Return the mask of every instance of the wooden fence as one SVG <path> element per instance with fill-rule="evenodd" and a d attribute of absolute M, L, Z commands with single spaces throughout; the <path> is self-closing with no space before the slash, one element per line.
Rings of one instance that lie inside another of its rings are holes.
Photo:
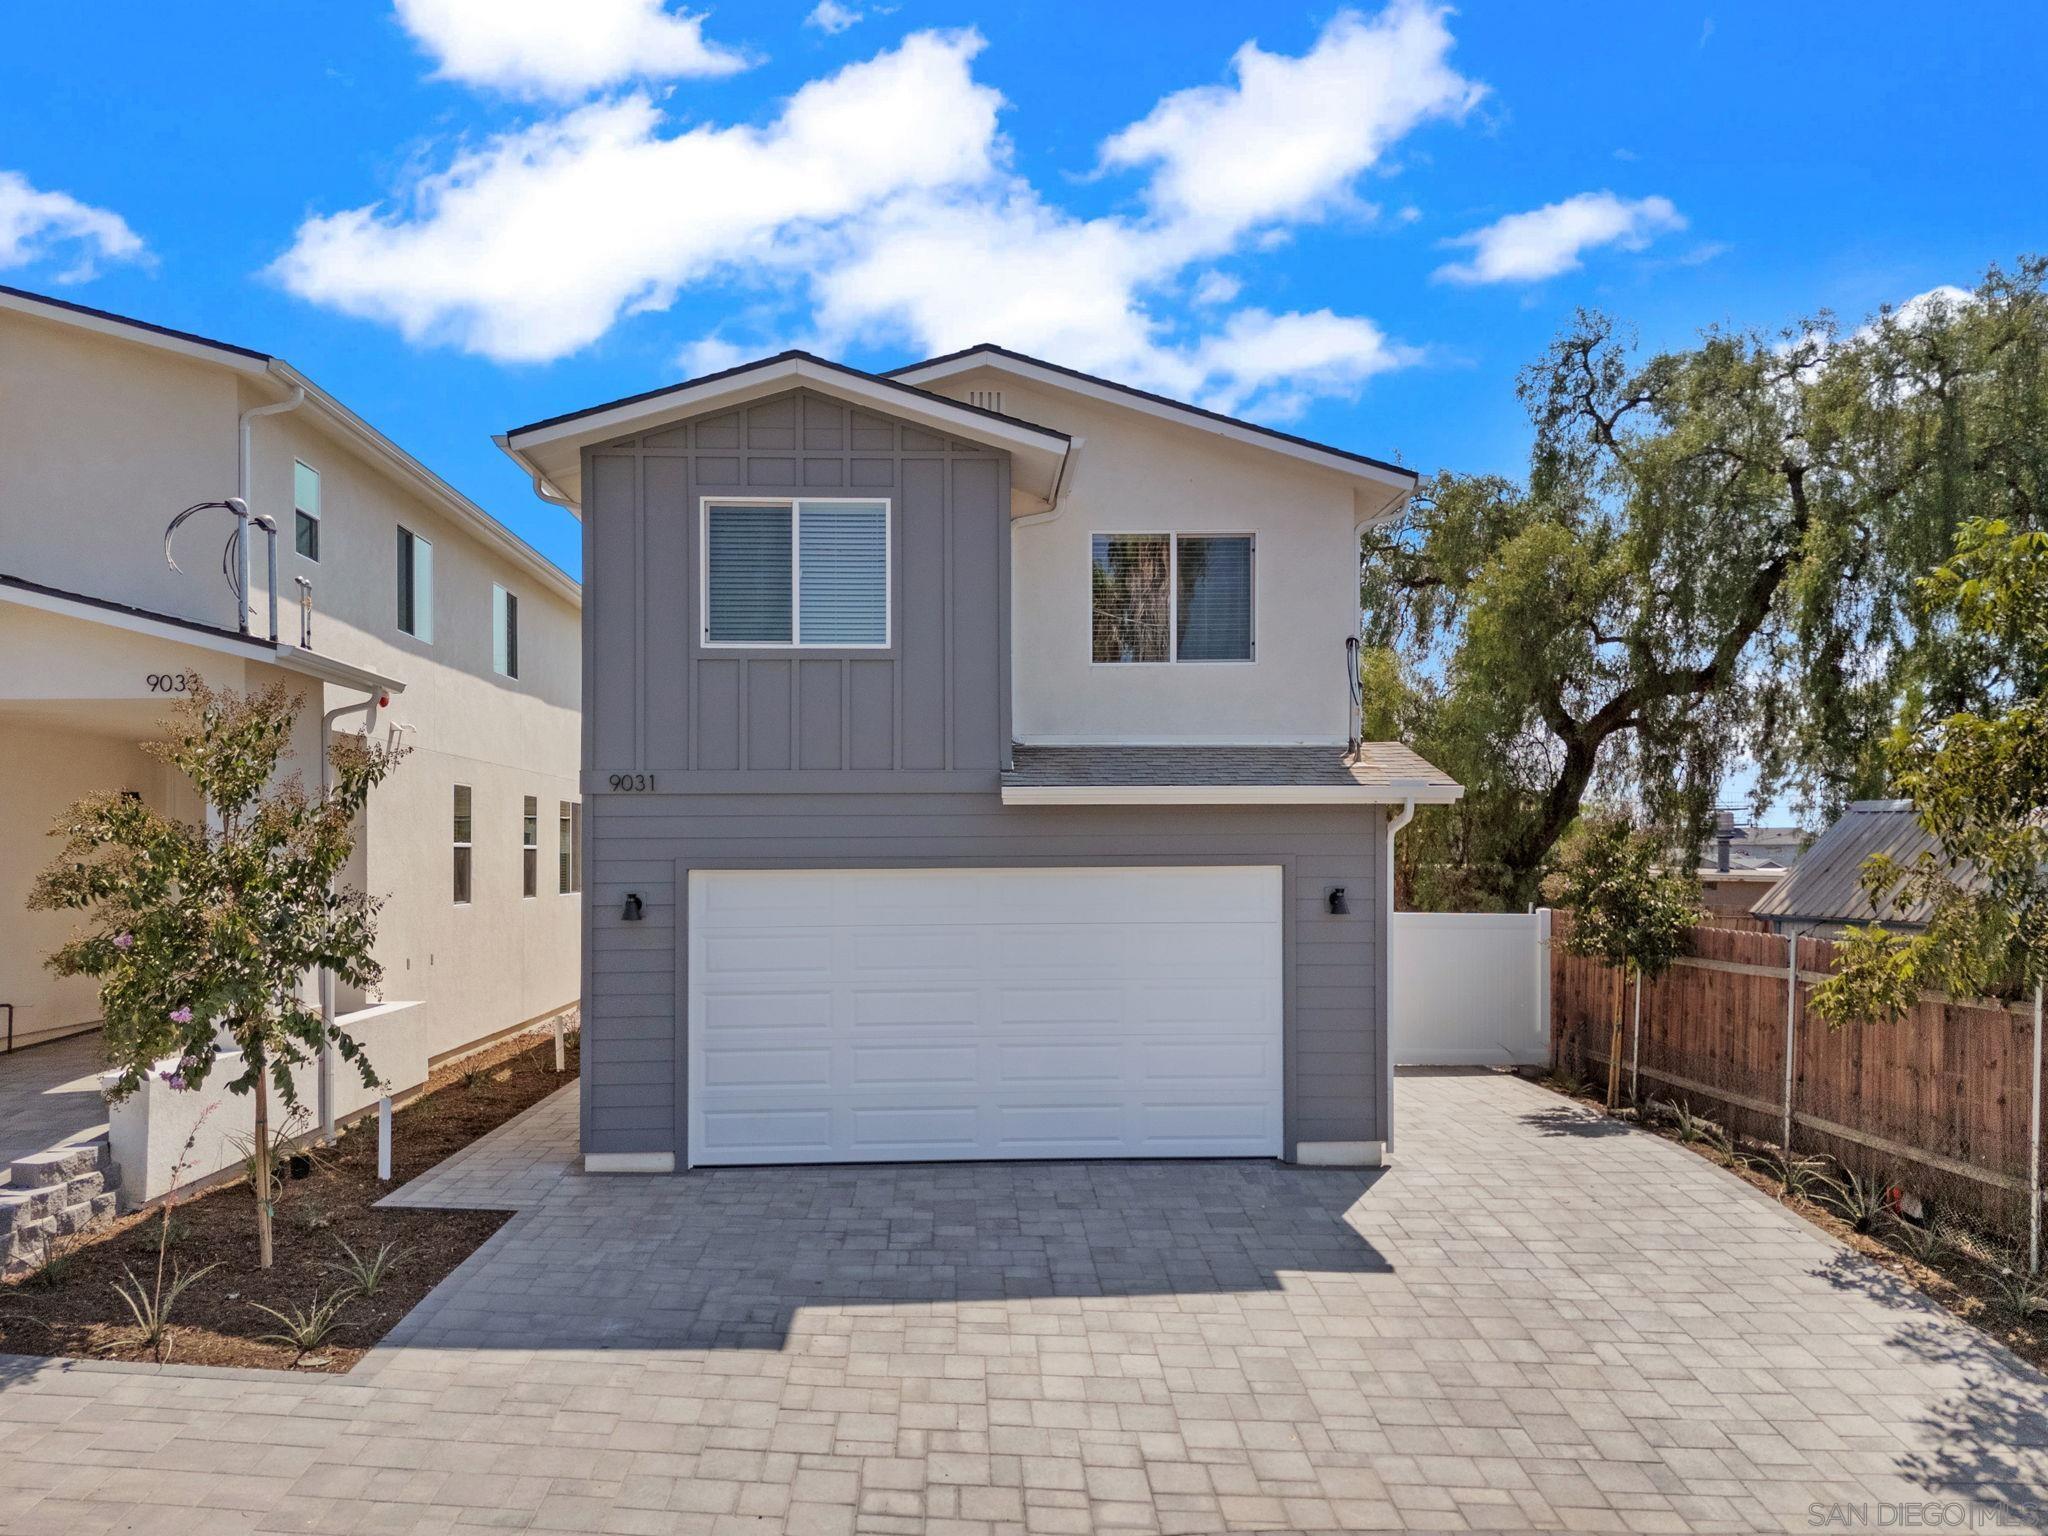
<path fill-rule="evenodd" d="M 1624 1093 L 1637 1072 L 1641 1097 L 1685 1100 L 1743 1136 L 1777 1146 L 1785 1135 L 1789 1046 L 1791 1145 L 1801 1153 L 1824 1153 L 1855 1170 L 2017 1237 L 2028 1232 L 2033 1092 L 2034 1010 L 1927 996 L 1898 1023 L 1861 1023 L 1831 1029 L 1805 1005 L 1812 990 L 1835 967 L 1834 943 L 1708 926 L 1695 929 L 1692 955 L 1643 987 L 1638 1037 L 1633 983 L 1624 998 L 1613 970 L 1564 948 L 1570 914 L 1553 916 L 1551 1015 L 1554 1060 L 1605 1083 L 1612 1025 L 1620 1008 Z"/>

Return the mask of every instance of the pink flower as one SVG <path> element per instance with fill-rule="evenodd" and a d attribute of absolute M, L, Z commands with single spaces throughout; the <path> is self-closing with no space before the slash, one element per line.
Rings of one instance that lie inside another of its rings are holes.
<path fill-rule="evenodd" d="M 170 1013 L 169 1017 L 170 1021 L 180 1024 L 189 1024 L 193 1018 L 192 1009 L 188 1006 L 183 1006 Z"/>
<path fill-rule="evenodd" d="M 181 1091 L 186 1087 L 184 1076 L 181 1071 L 175 1070 L 166 1070 L 159 1074 L 162 1080 L 174 1090 Z"/>
<path fill-rule="evenodd" d="M 119 950 L 126 951 L 132 948 L 135 941 L 132 934 L 124 932 L 115 936 L 112 941 L 113 945 Z"/>

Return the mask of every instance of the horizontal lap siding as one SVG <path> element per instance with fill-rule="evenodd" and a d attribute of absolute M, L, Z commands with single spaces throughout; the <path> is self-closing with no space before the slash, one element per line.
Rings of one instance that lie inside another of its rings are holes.
<path fill-rule="evenodd" d="M 807 868 L 1257 863 L 1285 868 L 1285 1000 L 1288 1089 L 1287 1142 L 1385 1140 L 1386 1038 L 1380 960 L 1384 813 L 1371 807 L 1004 808 L 992 784 L 982 794 L 724 795 L 591 795 L 588 816 L 589 987 L 586 1008 L 587 1112 L 584 1147 L 593 1152 L 676 1151 L 680 1163 L 684 1141 L 683 938 L 678 868 Z M 1347 888 L 1349 916 L 1328 914 L 1325 892 L 1335 884 Z M 642 897 L 645 919 L 629 926 L 619 918 L 628 891 Z"/>

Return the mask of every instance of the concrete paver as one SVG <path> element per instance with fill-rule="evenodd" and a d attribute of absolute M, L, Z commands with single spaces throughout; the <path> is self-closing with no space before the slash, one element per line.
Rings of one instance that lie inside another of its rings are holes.
<path fill-rule="evenodd" d="M 2016 1530 L 2048 1514 L 2048 1381 L 1731 1176 L 1663 1141 L 1618 1129 L 1532 1086 L 1491 1074 L 1403 1077 L 1398 1164 L 1378 1174 L 1246 1162 L 1029 1164 L 715 1171 L 672 1178 L 592 1178 L 551 1168 L 574 1139 L 574 1092 L 545 1101 L 492 1155 L 451 1162 L 435 1198 L 457 1199 L 461 1161 L 478 1188 L 516 1191 L 528 1205 L 346 1379 L 0 1359 L 0 1460 L 21 1474 L 0 1487 L 0 1531 L 472 1531 L 478 1528 L 623 1532 L 1194 1532 L 1224 1529 L 1748 1530 L 1875 1528 L 1886 1506 L 2002 1512 Z"/>

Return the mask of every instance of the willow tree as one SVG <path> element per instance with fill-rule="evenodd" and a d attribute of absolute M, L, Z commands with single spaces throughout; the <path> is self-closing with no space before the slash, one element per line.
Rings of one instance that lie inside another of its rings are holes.
<path fill-rule="evenodd" d="M 1972 294 L 1942 293 L 1881 314 L 1846 335 L 1827 316 L 1778 335 L 1715 329 L 1690 348 L 1644 357 L 1610 318 L 1582 312 L 1518 384 L 1535 432 L 1525 479 L 1441 473 L 1425 483 L 1400 520 L 1368 536 L 1360 584 L 1375 681 L 1395 695 L 1378 707 L 1468 788 L 1460 806 L 1429 813 L 1405 842 L 1418 895 L 1518 907 L 1534 897 L 1548 858 L 1590 795 L 1638 804 L 1676 845 L 1696 845 L 1729 772 L 1745 757 L 1757 764 L 1759 803 L 1787 794 L 1824 815 L 1885 781 L 1882 751 L 1909 659 L 1951 638 L 1932 624 L 1918 579 L 1942 561 L 1967 516 L 2005 516 L 2022 528 L 2041 523 L 2040 467 L 2048 458 L 2048 303 L 2041 260 L 1993 270 Z M 1954 679 L 1959 669 L 1929 664 L 1928 675 Z"/>
<path fill-rule="evenodd" d="M 333 786 L 318 795 L 279 773 L 302 702 L 279 684 L 241 695 L 195 682 L 164 740 L 143 747 L 189 779 L 209 813 L 198 823 L 167 816 L 120 792 L 89 797 L 68 809 L 53 831 L 66 845 L 32 891 L 30 907 L 85 913 L 89 927 L 49 959 L 54 971 L 97 979 L 115 1098 L 135 1092 L 154 1071 L 181 1090 L 199 1089 L 231 1048 L 229 1092 L 253 1097 L 252 1177 L 261 1268 L 272 1265 L 272 1094 L 289 1110 L 298 1104 L 294 1073 L 331 1046 L 373 1087 L 377 1079 L 358 1042 L 305 999 L 307 973 L 325 968 L 352 986 L 373 986 L 381 977 L 373 951 L 378 898 L 335 884 L 354 847 L 356 816 L 405 750 L 344 736 L 330 744 Z"/>

